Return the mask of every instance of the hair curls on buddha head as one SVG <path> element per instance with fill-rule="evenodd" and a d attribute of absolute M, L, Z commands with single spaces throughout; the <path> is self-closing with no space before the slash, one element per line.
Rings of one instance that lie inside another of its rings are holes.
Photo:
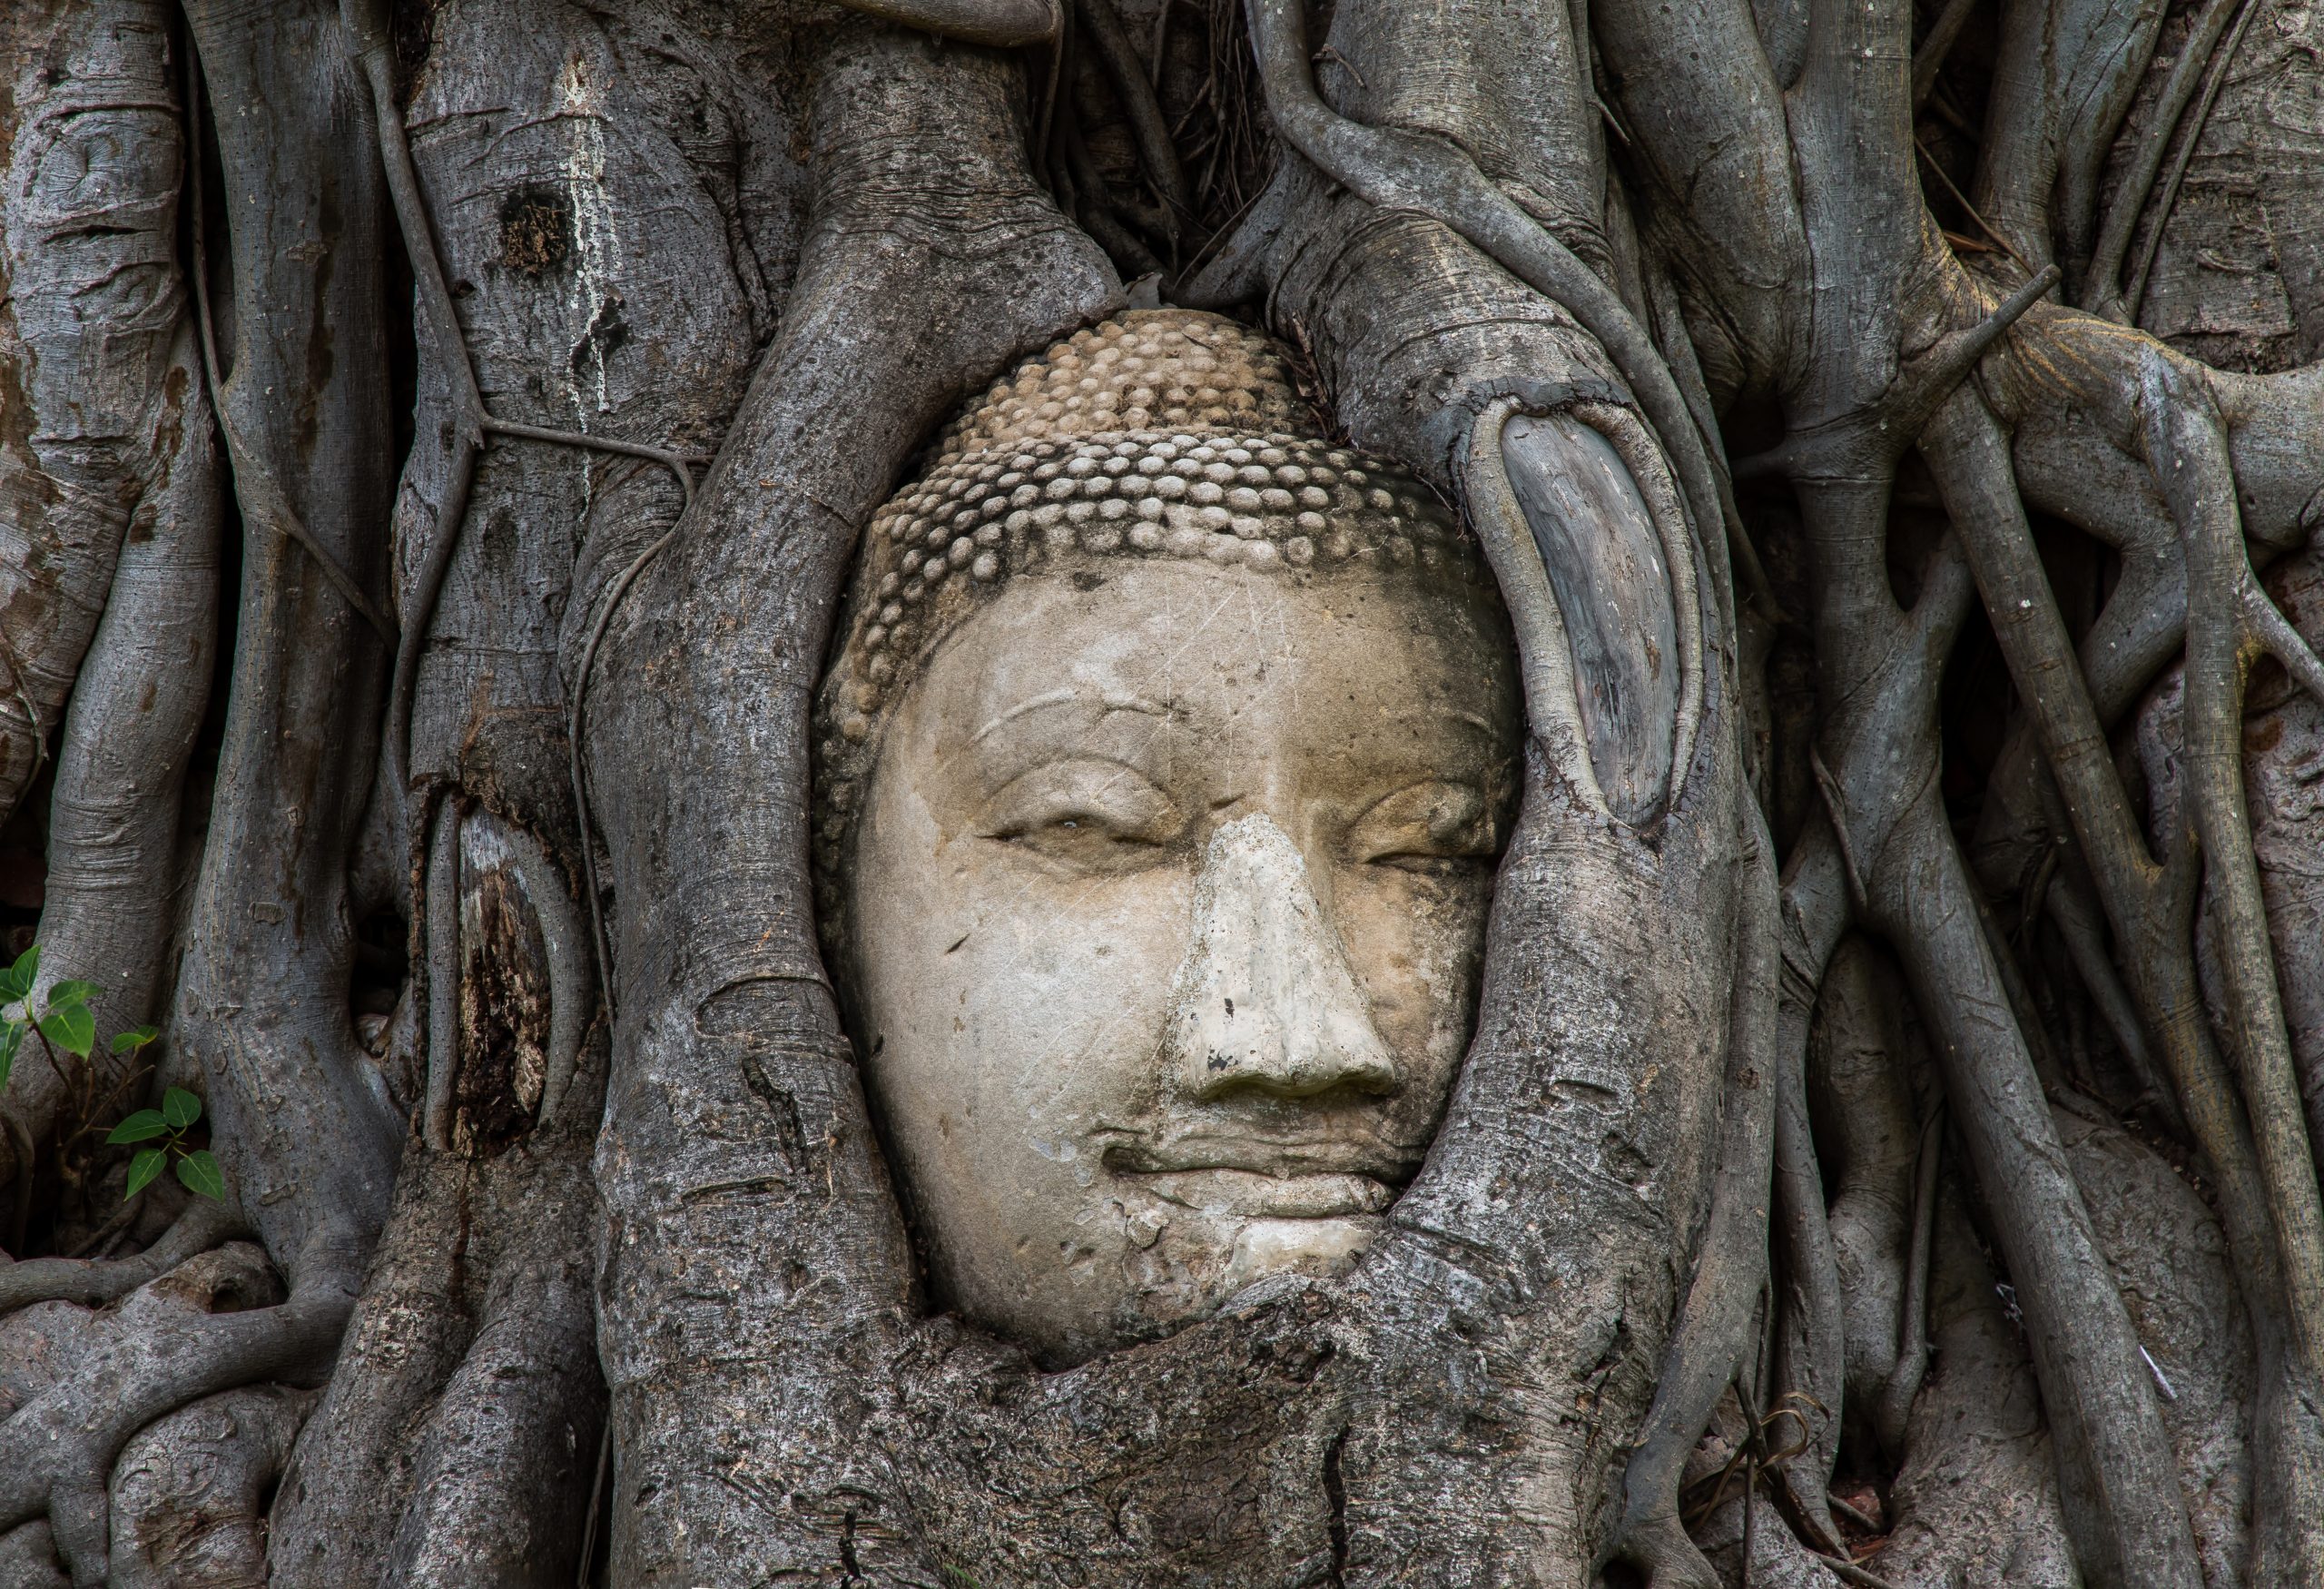
<path fill-rule="evenodd" d="M 860 554 L 836 655 L 822 689 L 817 723 L 816 858 L 825 933 L 835 930 L 835 880 L 887 714 L 944 638 L 1017 574 L 1118 558 L 1200 559 L 1302 578 L 1356 568 L 1492 585 L 1481 551 L 1429 488 L 1394 463 L 1332 444 L 1268 339 L 1226 318 L 1187 310 L 1132 311 L 1059 342 L 1008 374 L 939 436 L 924 468 L 876 513 Z"/>

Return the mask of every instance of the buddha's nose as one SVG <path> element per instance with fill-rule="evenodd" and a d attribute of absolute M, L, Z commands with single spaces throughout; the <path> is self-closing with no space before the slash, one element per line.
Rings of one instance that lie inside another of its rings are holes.
<path fill-rule="evenodd" d="M 1343 1088 L 1374 1095 L 1393 1091 L 1399 1080 L 1395 1062 L 1376 1031 L 1338 936 L 1317 901 L 1299 850 L 1275 823 L 1264 814 L 1246 816 L 1219 828 L 1210 840 L 1196 883 L 1191 942 L 1176 975 L 1164 1058 L 1179 1089 L 1209 1100 L 1240 1091 L 1304 1099 Z"/>

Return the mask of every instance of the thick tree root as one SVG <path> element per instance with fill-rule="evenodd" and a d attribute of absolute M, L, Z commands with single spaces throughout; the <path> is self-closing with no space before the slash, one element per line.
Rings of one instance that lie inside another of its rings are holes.
<path fill-rule="evenodd" d="M 0 1537 L 0 1589 L 72 1589 L 71 1578 L 57 1565 L 54 1535 L 45 1519 L 21 1525 Z"/>
<path fill-rule="evenodd" d="M 1899 1589 L 2083 1589 L 2058 1493 L 2057 1468 L 2032 1364 L 1994 1290 L 1995 1277 L 1980 1254 L 1954 1189 L 1946 1189 L 1939 1212 L 1936 1271 L 1930 1304 L 1938 1368 L 1921 1394 L 1904 1464 L 1891 1495 L 1895 1521 L 1890 1543 L 1867 1564 Z M 2148 1582 L 2135 1572 L 2116 1581 L 2128 1585 Z"/>
<path fill-rule="evenodd" d="M 330 1589 L 351 1581 L 418 1585 L 453 1582 L 565 1588 L 581 1554 L 606 1403 L 594 1344 L 588 1152 L 601 1101 L 606 1045 L 600 1034 L 579 1071 L 563 1126 L 547 1123 L 494 1157 L 475 1158 L 415 1146 L 407 1152 L 393 1208 L 324 1399 L 290 1470 L 273 1515 L 271 1582 L 284 1589 Z"/>
<path fill-rule="evenodd" d="M 151 519 L 176 469 L 206 475 L 198 396 L 189 404 L 182 288 L 174 259 L 180 152 L 167 7 L 149 0 L 26 0 L 0 17 L 0 370 L 5 370 L 10 417 L 0 442 L 0 821 L 14 812 L 52 750 L 51 741 L 97 627 L 133 518 Z"/>
<path fill-rule="evenodd" d="M 1555 236 L 1492 183 L 1455 143 L 1392 129 L 1369 127 L 1338 115 L 1315 91 L 1302 10 L 1285 0 L 1250 0 L 1253 37 L 1272 114 L 1285 139 L 1317 167 L 1375 206 L 1429 214 L 1537 291 L 1569 311 L 1599 342 L 1630 385 L 1680 483 L 1698 534 L 1704 536 L 1722 589 L 1726 587 L 1726 537 L 1741 531 L 1693 416 L 1665 360 L 1618 295 Z"/>
<path fill-rule="evenodd" d="M 850 1558 L 871 1578 L 911 1560 L 879 1535 L 892 1485 L 856 1431 L 864 1386 L 834 1348 L 910 1304 L 910 1251 L 815 949 L 808 878 L 806 718 L 850 543 L 908 456 L 971 384 L 1118 301 L 1109 268 L 1031 184 L 1013 111 L 1016 67 L 972 50 L 851 26 L 828 35 L 817 71 L 815 205 L 792 301 L 689 525 L 645 574 L 657 600 L 631 602 L 607 634 L 590 762 L 623 910 L 614 966 L 623 1000 L 597 1179 L 607 1204 L 597 1307 L 622 1476 L 612 1517 L 614 1577 L 735 1584 L 784 1569 L 834 1579 Z M 644 735 L 692 771 L 684 788 L 627 752 Z M 736 1446 L 704 1430 L 776 1427 L 783 1436 Z M 971 299 L 997 306 L 992 315 L 960 318 L 936 306 Z M 707 627 L 675 617 L 727 613 Z"/>

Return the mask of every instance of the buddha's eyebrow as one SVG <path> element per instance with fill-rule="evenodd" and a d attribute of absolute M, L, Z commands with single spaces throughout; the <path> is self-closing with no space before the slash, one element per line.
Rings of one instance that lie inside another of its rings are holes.
<path fill-rule="evenodd" d="M 1379 721 L 1393 725 L 1415 723 L 1429 725 L 1451 723 L 1471 729 L 1487 740 L 1495 740 L 1505 731 L 1482 714 L 1464 708 L 1445 709 L 1432 707 L 1383 714 Z"/>
<path fill-rule="evenodd" d="M 1090 704 L 1080 691 L 1068 686 L 1030 697 L 1004 711 L 982 725 L 970 737 L 972 745 L 1017 718 L 1037 711 L 1066 706 L 1087 706 Z M 1171 715 L 1168 707 L 1133 695 L 1107 695 L 1098 701 L 1102 712 L 1134 711 L 1167 720 Z"/>

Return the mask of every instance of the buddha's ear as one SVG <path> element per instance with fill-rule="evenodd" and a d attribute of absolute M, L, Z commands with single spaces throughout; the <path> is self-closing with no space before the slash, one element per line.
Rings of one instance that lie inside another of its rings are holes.
<path fill-rule="evenodd" d="M 1645 437 L 1630 435 L 1626 413 L 1596 404 L 1537 418 L 1503 400 L 1485 410 L 1472 432 L 1464 482 L 1470 510 L 1502 588 L 1518 639 L 1531 733 L 1583 801 L 1633 827 L 1648 825 L 1666 807 L 1676 773 L 1691 753 L 1692 725 L 1699 712 L 1702 643 L 1693 596 L 1694 567 L 1682 513 Z"/>

